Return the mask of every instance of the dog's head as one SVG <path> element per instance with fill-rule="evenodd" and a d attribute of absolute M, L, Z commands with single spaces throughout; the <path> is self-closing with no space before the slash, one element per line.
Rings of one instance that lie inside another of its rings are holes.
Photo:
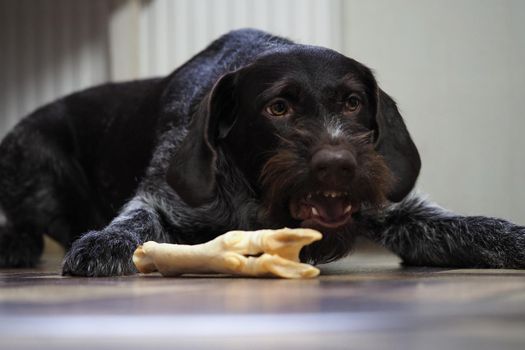
<path fill-rule="evenodd" d="M 200 206 L 215 198 L 218 157 L 229 157 L 244 175 L 247 182 L 262 201 L 266 213 L 276 225 L 312 227 L 326 234 L 324 239 L 317 244 L 317 252 L 310 252 L 309 257 L 315 261 L 333 260 L 347 252 L 351 241 L 354 218 L 361 208 L 381 207 L 386 201 L 399 201 L 408 194 L 413 187 L 420 169 L 419 156 L 393 100 L 379 88 L 370 70 L 362 64 L 328 49 L 304 46 L 287 51 L 270 54 L 260 58 L 250 65 L 221 77 L 196 112 L 188 135 L 172 160 L 166 180 L 190 206 Z"/>

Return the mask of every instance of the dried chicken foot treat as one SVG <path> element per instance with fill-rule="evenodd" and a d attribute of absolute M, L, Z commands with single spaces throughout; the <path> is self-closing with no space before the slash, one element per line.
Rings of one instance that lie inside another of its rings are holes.
<path fill-rule="evenodd" d="M 186 273 L 224 273 L 243 276 L 276 276 L 286 278 L 311 278 L 319 275 L 319 270 L 313 266 L 299 262 L 299 253 L 302 247 L 322 238 L 321 232 L 309 229 L 292 229 L 284 228 L 276 230 L 242 231 L 230 231 L 208 242 L 197 245 L 183 245 L 151 242 L 146 242 L 135 251 L 133 261 L 138 270 L 143 273 L 158 271 L 165 276 L 174 276 Z"/>

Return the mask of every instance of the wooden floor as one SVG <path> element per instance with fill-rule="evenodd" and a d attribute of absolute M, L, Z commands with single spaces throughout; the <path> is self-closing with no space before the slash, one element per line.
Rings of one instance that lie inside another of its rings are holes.
<path fill-rule="evenodd" d="M 165 278 L 155 275 L 114 278 L 69 278 L 59 276 L 60 258 L 47 254 L 41 267 L 31 270 L 0 270 L 0 349 L 294 349 L 525 349 L 525 271 L 509 270 L 460 270 L 401 267 L 397 258 L 384 252 L 364 251 L 337 263 L 321 267 L 324 275 L 314 280 L 243 279 L 220 276 Z"/>

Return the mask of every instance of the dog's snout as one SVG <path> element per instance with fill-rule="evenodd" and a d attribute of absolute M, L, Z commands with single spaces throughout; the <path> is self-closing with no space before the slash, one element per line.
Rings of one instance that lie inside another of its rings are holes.
<path fill-rule="evenodd" d="M 333 182 L 337 183 L 343 181 L 348 181 L 353 177 L 356 166 L 356 161 L 352 152 L 346 149 L 334 148 L 323 148 L 314 154 L 311 160 L 311 168 L 318 181 L 325 182 Z"/>

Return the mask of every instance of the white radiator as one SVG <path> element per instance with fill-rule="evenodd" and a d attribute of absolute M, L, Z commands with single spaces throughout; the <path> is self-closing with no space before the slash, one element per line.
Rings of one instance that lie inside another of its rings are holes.
<path fill-rule="evenodd" d="M 22 117 L 39 106 L 71 92 L 109 80 L 123 80 L 167 74 L 222 34 L 234 28 L 253 27 L 263 29 L 301 42 L 321 45 L 342 50 L 342 17 L 344 0 L 115 0 L 0 0 L 0 138 Z"/>
<path fill-rule="evenodd" d="M 0 0 L 0 137 L 19 120 L 19 119 L 40 105 L 66 93 L 105 81 L 109 78 L 107 50 L 107 23 L 109 19 L 109 2 L 105 0 Z"/>
<path fill-rule="evenodd" d="M 144 76 L 165 74 L 202 49 L 218 36 L 232 29 L 247 27 L 253 27 L 261 29 L 305 43 L 320 45 L 340 50 L 343 48 L 342 29 L 343 0 L 157 0 L 143 3 L 139 20 L 140 32 L 140 56 L 139 75 Z"/>

